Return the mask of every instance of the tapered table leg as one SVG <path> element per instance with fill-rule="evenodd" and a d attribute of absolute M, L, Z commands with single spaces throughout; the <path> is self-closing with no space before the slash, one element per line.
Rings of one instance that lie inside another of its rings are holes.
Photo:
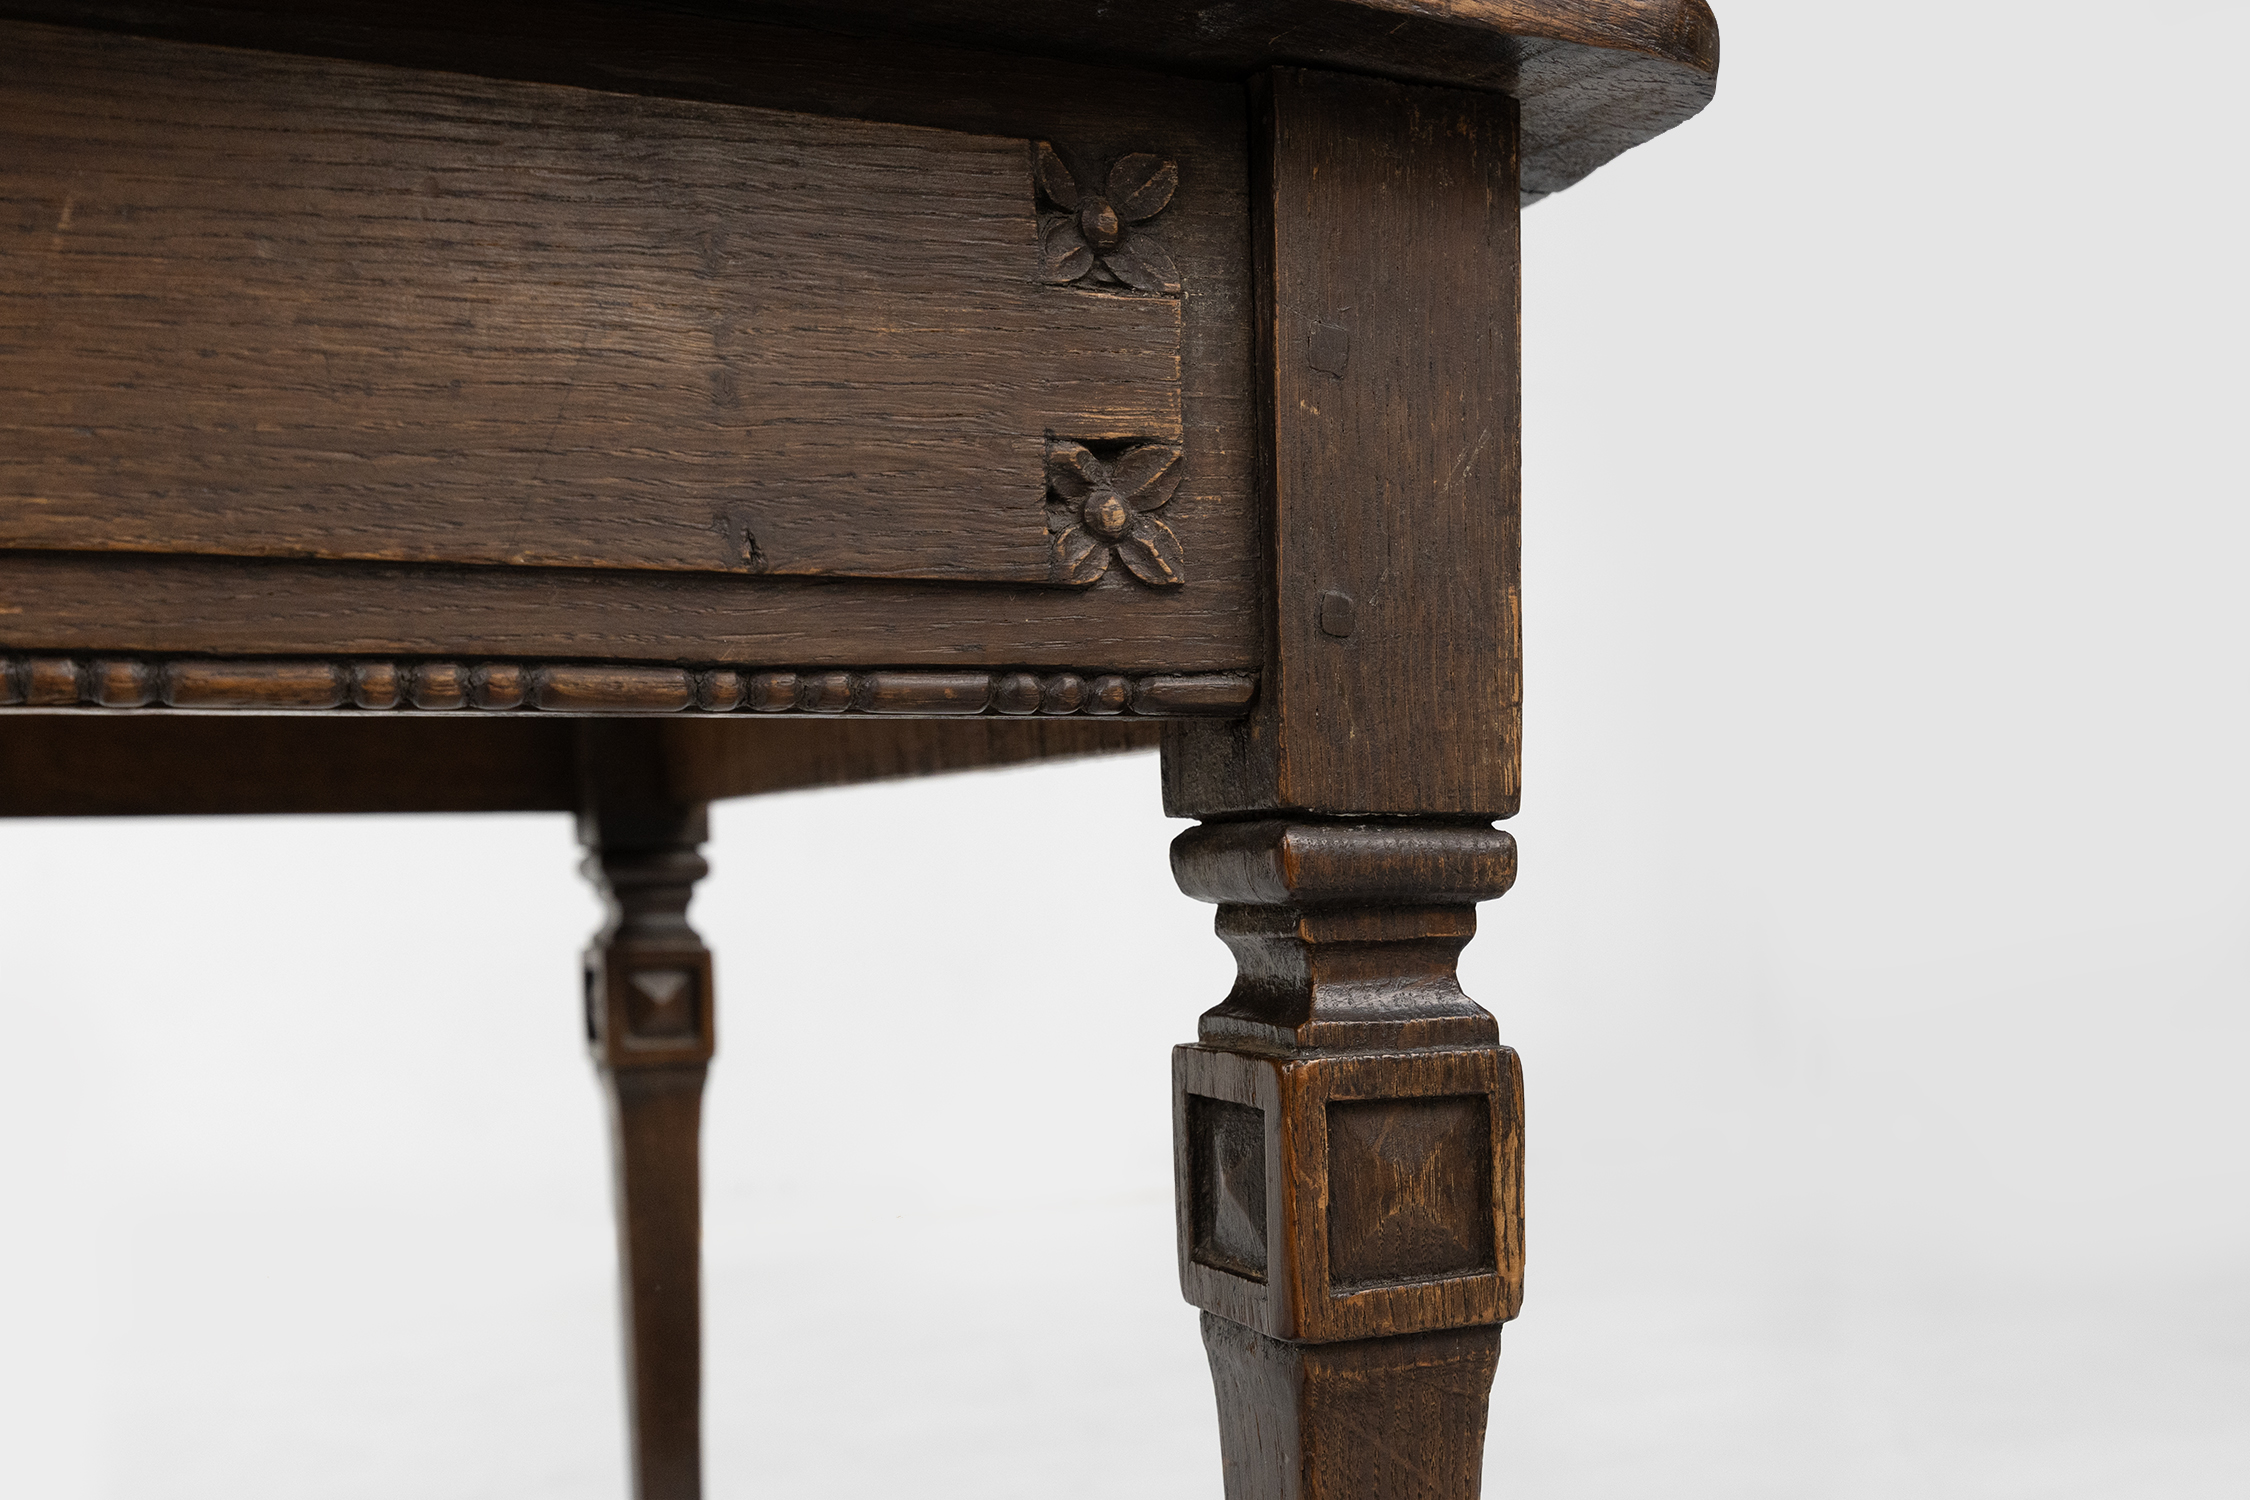
<path fill-rule="evenodd" d="M 707 835 L 703 806 L 667 804 L 631 779 L 629 761 L 593 776 L 580 830 L 589 851 L 585 870 L 605 896 L 610 918 L 587 953 L 585 994 L 589 1043 L 607 1098 L 611 1125 L 634 1494 L 638 1500 L 696 1500 L 700 1495 L 700 1237 L 699 1143 L 701 1094 L 714 1040 L 711 956 L 685 918 L 694 884 L 708 869 L 697 850 Z"/>
<path fill-rule="evenodd" d="M 1516 811 L 1518 760 L 1517 114 L 1507 97 L 1279 68 L 1255 82 L 1252 207 L 1257 296 L 1258 421 L 1270 528 L 1269 613 L 1258 697 L 1245 721 L 1166 727 L 1166 810 L 1205 821 L 1174 843 L 1174 871 L 1188 894 L 1219 904 L 1218 931 L 1238 957 L 1237 985 L 1174 1058 L 1182 1290 L 1204 1313 L 1230 1500 L 1469 1500 L 1480 1490 L 1486 1406 L 1504 1321 L 1516 1314 L 1522 1279 L 1521 1102 L 1516 1057 L 1455 981 L 1455 959 L 1475 930 L 1475 907 L 1513 880 L 1514 842 L 1491 825 Z"/>
<path fill-rule="evenodd" d="M 1226 1495 L 1232 1500 L 1273 1500 L 1475 1496 L 1481 1472 L 1488 1397 L 1499 1355 L 1500 1329 L 1492 1326 L 1329 1344 L 1280 1341 L 1205 1312 L 1201 1325 L 1219 1402 Z"/>
<path fill-rule="evenodd" d="M 1468 1500 L 1479 1493 L 1486 1407 L 1504 1321 L 1521 1301 L 1521 1087 L 1514 1052 L 1497 1044 L 1493 1022 L 1454 982 L 1455 956 L 1474 931 L 1473 900 L 1500 894 L 1514 876 L 1513 841 L 1491 828 L 1272 821 L 1208 825 L 1175 842 L 1174 867 L 1189 894 L 1222 903 L 1217 928 L 1239 957 L 1240 982 L 1175 1058 L 1175 1127 L 1182 1289 L 1198 1306 L 1218 1397 L 1228 1500 Z"/>

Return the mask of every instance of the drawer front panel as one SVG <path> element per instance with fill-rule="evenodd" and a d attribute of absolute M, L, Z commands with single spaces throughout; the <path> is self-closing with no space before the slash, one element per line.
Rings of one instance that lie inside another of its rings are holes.
<path fill-rule="evenodd" d="M 1185 444 L 1180 533 L 1193 579 L 1197 482 L 1224 469 L 1182 431 L 1183 297 L 1175 290 L 1042 280 L 1042 229 L 1058 216 L 1036 191 L 1034 140 L 5 24 L 0 54 L 0 548 L 970 582 L 1065 588 L 1087 580 L 1061 571 L 1049 470 L 1059 442 L 1102 453 Z M 1159 244 L 1170 202 L 1140 227 Z"/>

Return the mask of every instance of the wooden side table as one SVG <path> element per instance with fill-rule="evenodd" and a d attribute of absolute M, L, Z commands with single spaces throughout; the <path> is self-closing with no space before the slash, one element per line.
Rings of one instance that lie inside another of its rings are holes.
<path fill-rule="evenodd" d="M 0 804 L 7 815 L 541 809 L 574 811 L 612 916 L 586 956 L 585 1028 L 613 1117 L 636 1494 L 666 1500 L 700 1493 L 698 1128 L 716 1025 L 711 957 L 686 921 L 708 802 L 721 796 L 1160 745 L 1181 888 L 1213 904 L 1241 977 L 1174 1059 L 1179 1258 L 1217 1381 L 1229 1497 L 1473 1496 L 1501 1325 L 1520 1304 L 1522 1113 L 1517 1060 L 1453 976 L 1476 909 L 1512 881 L 1519 742 L 1517 210 L 1689 116 L 1711 97 L 1718 36 L 1702 0 L 1183 0 L 542 6 L 60 0 L 0 4 Z"/>

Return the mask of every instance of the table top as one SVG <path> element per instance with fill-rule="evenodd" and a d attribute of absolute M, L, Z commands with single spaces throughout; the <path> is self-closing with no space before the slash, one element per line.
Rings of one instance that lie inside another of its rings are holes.
<path fill-rule="evenodd" d="M 1499 90 L 1522 104 L 1523 188 L 1527 202 L 1570 186 L 1605 162 L 1694 115 L 1712 98 L 1720 59 L 1718 23 L 1705 0 L 1241 0 L 1218 6 L 1203 0 L 1054 0 L 1031 6 L 1007 0 L 824 0 L 816 6 L 733 6 L 733 11 L 791 15 L 827 28 L 897 31 L 1074 55 L 1096 55 L 1166 70 L 1237 76 L 1277 63 L 1329 67 L 1420 82 Z"/>
<path fill-rule="evenodd" d="M 716 24 L 773 24 L 878 40 L 910 37 L 1230 79 L 1276 64 L 1313 66 L 1509 93 L 1522 103 L 1522 187 L 1527 201 L 1570 186 L 1613 157 L 1689 119 L 1713 98 L 1720 59 L 1719 27 L 1706 0 L 1181 0 L 1042 0 L 712 0 L 663 6 L 580 0 L 544 5 L 437 6 L 425 0 L 356 0 L 350 4 L 296 4 L 289 0 L 10 0 L 0 14 L 247 45 L 448 65 L 473 57 L 499 72 L 541 66 L 553 78 L 576 38 L 614 34 L 620 18 L 630 18 L 630 33 L 608 81 L 630 87 L 695 68 L 694 51 L 710 52 Z M 594 83 L 604 68 L 581 58 L 583 81 Z M 654 75 L 644 59 L 668 53 Z"/>

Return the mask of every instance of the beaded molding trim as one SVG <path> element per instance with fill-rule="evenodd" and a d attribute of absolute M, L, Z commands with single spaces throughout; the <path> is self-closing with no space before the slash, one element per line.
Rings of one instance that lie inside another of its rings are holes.
<path fill-rule="evenodd" d="M 1245 711 L 1256 691 L 1255 675 L 1230 673 L 1129 675 L 1102 673 L 904 669 L 874 671 L 705 669 L 628 665 L 421 661 L 0 656 L 0 708 L 237 710 L 279 712 L 386 710 L 657 714 L 681 713 L 866 714 L 911 717 L 1127 715 L 1151 718 L 1234 716 Z"/>

